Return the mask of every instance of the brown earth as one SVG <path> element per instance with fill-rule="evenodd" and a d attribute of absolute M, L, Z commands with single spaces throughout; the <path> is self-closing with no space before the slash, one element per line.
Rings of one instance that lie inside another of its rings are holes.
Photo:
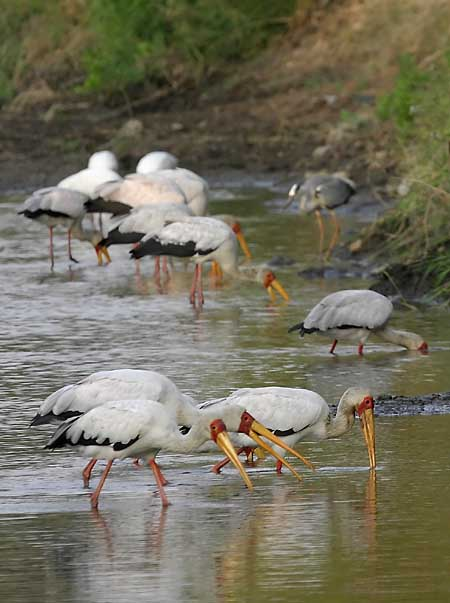
<path fill-rule="evenodd" d="M 138 157 L 151 150 L 169 150 L 182 159 L 182 164 L 204 174 L 214 170 L 240 169 L 250 173 L 273 171 L 300 175 L 307 170 L 344 171 L 360 184 L 383 187 L 397 168 L 389 125 L 380 125 L 374 114 L 377 97 L 390 89 L 395 78 L 398 56 L 410 51 L 425 65 L 434 57 L 441 37 L 446 36 L 450 6 L 447 0 L 344 0 L 323 2 L 323 8 L 312 13 L 299 12 L 288 33 L 260 58 L 221 77 L 204 83 L 201 90 L 156 90 L 134 95 L 121 107 L 108 108 L 88 99 L 50 87 L 42 74 L 11 105 L 0 113 L 0 190 L 22 190 L 52 184 L 84 165 L 90 153 L 101 148 L 111 148 L 118 153 L 124 170 L 132 170 Z M 131 118 L 138 121 L 126 124 Z"/>

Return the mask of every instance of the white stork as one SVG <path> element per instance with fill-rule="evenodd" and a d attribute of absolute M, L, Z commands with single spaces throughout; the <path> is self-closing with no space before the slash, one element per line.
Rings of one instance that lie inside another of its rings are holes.
<path fill-rule="evenodd" d="M 77 191 L 86 194 L 90 199 L 94 198 L 96 189 L 101 185 L 107 182 L 121 180 L 121 176 L 117 173 L 118 165 L 117 159 L 113 153 L 109 151 L 99 151 L 90 156 L 88 167 L 74 174 L 70 175 L 59 182 L 57 186 L 63 188 Z"/>
<path fill-rule="evenodd" d="M 120 369 L 94 373 L 76 384 L 63 387 L 52 394 L 42 403 L 30 426 L 35 426 L 59 422 L 80 416 L 120 396 L 123 404 L 128 400 L 138 399 L 135 396 L 157 402 L 163 406 L 175 417 L 177 424 L 189 428 L 196 424 L 205 415 L 209 415 L 213 418 L 227 419 L 229 403 L 216 404 L 212 411 L 203 411 L 195 406 L 192 398 L 181 392 L 171 380 L 162 374 L 153 371 L 130 369 Z M 245 412 L 245 408 L 240 408 L 240 423 L 228 426 L 236 431 L 247 433 L 250 428 L 257 434 L 264 435 L 279 446 L 283 447 L 283 442 L 265 430 L 264 426 L 254 422 L 253 418 Z M 83 480 L 85 488 L 89 483 L 90 476 L 97 459 L 93 458 L 83 470 Z M 291 466 L 287 466 L 296 475 Z"/>
<path fill-rule="evenodd" d="M 135 399 L 148 399 L 153 400 L 167 407 L 171 412 L 175 414 L 180 424 L 186 424 L 191 416 L 183 410 L 188 406 L 193 406 L 193 401 L 191 397 L 181 392 L 175 384 L 167 377 L 155 371 L 132 369 L 120 369 L 116 370 L 96 372 L 75 384 L 64 386 L 46 398 L 41 404 L 37 413 L 31 422 L 30 426 L 37 426 L 52 423 L 58 423 L 75 416 L 80 416 L 98 406 L 117 398 L 122 400 Z M 84 487 L 88 486 L 92 471 L 96 463 L 95 459 L 90 461 L 83 471 L 83 477 Z"/>
<path fill-rule="evenodd" d="M 274 299 L 274 288 L 285 300 L 289 299 L 288 294 L 274 276 L 273 272 L 264 267 L 251 265 L 239 266 L 238 261 L 236 238 L 231 228 L 219 220 L 207 217 L 191 217 L 178 222 L 173 222 L 164 227 L 157 235 L 144 236 L 136 247 L 129 252 L 135 260 L 146 255 L 162 255 L 178 257 L 192 258 L 196 264 L 194 276 L 190 294 L 190 302 L 195 305 L 196 295 L 201 306 L 204 302 L 202 283 L 202 264 L 208 261 L 216 261 L 221 267 L 223 272 L 235 278 L 260 282 Z"/>
<path fill-rule="evenodd" d="M 156 171 L 170 169 L 175 169 L 178 165 L 178 160 L 175 156 L 168 152 L 162 151 L 153 151 L 143 156 L 139 161 L 136 168 L 136 173 L 145 174 Z"/>
<path fill-rule="evenodd" d="M 326 402 L 319 394 L 307 389 L 279 387 L 263 387 L 261 388 L 245 388 L 237 390 L 225 399 L 226 403 L 236 404 L 245 408 L 247 412 L 268 429 L 284 443 L 292 448 L 301 440 L 320 440 L 339 437 L 351 429 L 355 419 L 355 412 L 359 415 L 368 451 L 370 467 L 372 469 L 376 467 L 374 419 L 373 415 L 374 401 L 369 391 L 363 388 L 352 387 L 346 390 L 339 402 L 335 417 L 331 418 L 330 410 Z M 255 447 L 255 443 L 244 436 L 238 434 L 233 436 L 233 440 L 240 448 L 237 453 L 244 452 L 249 456 Z M 224 402 L 223 398 L 200 404 L 199 408 L 213 412 L 214 407 Z M 217 473 L 226 462 L 222 461 L 213 468 Z M 286 449 L 278 449 L 275 444 L 274 450 L 281 455 L 285 455 Z M 281 472 L 281 463 L 277 462 L 277 472 Z M 305 463 L 310 463 L 302 458 Z"/>
<path fill-rule="evenodd" d="M 298 331 L 301 337 L 308 334 L 316 332 L 325 334 L 334 340 L 329 353 L 333 353 L 339 340 L 343 339 L 358 343 L 358 354 L 363 355 L 363 347 L 370 335 L 373 334 L 390 343 L 402 346 L 410 350 L 415 350 L 426 353 L 429 347 L 421 336 L 411 332 L 397 330 L 389 327 L 388 323 L 393 310 L 392 302 L 381 294 L 371 290 L 343 290 L 328 295 L 324 298 L 312 309 L 304 320 L 290 328 L 289 332 Z"/>
<path fill-rule="evenodd" d="M 35 220 L 48 226 L 49 230 L 51 270 L 54 266 L 53 230 L 56 225 L 62 225 L 68 229 L 68 254 L 71 261 L 78 262 L 72 255 L 71 244 L 72 235 L 80 240 L 85 240 L 91 243 L 96 251 L 98 263 L 102 264 L 102 255 L 108 263 L 110 259 L 107 249 L 97 249 L 98 244 L 102 238 L 102 233 L 94 229 L 83 229 L 82 221 L 86 211 L 84 206 L 87 199 L 86 195 L 77 191 L 56 187 L 49 187 L 34 191 L 31 196 L 27 198 L 18 213 L 30 219 Z"/>
<path fill-rule="evenodd" d="M 322 211 L 328 211 L 332 218 L 334 226 L 334 231 L 325 256 L 327 260 L 338 241 L 340 233 L 340 226 L 335 213 L 334 209 L 349 202 L 351 198 L 356 192 L 356 187 L 353 181 L 342 176 L 336 175 L 318 174 L 306 179 L 301 185 L 298 183 L 293 185 L 288 194 L 288 201 L 284 208 L 287 208 L 297 197 L 299 200 L 299 211 L 302 213 L 309 213 L 314 211 L 318 223 L 320 236 L 319 243 L 319 251 L 321 256 L 323 252 L 324 234 L 324 227 L 322 217 Z"/>
<path fill-rule="evenodd" d="M 227 435 L 223 421 L 212 419 L 210 415 L 203 415 L 185 436 L 180 432 L 174 414 L 158 402 L 140 399 L 111 401 L 89 411 L 80 417 L 69 418 L 58 428 L 45 447 L 51 449 L 66 447 L 74 447 L 84 455 L 97 460 L 104 459 L 108 461 L 97 487 L 91 495 L 91 506 L 97 508 L 100 493 L 114 460 L 128 458 L 141 458 L 148 462 L 154 474 L 163 506 L 170 504 L 163 488 L 166 481 L 154 458 L 160 450 L 178 453 L 188 453 L 193 451 L 211 437 L 239 470 L 248 488 L 252 490 L 252 485 Z M 241 419 L 242 410 L 232 405 L 226 411 L 226 420 L 238 427 Z"/>

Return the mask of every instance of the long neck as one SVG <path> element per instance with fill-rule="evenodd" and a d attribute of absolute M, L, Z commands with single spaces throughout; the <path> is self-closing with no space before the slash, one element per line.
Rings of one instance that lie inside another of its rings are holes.
<path fill-rule="evenodd" d="M 326 428 L 326 438 L 331 438 L 338 437 L 345 433 L 352 428 L 355 420 L 353 408 L 348 408 L 341 400 L 338 406 L 335 417 L 331 419 Z"/>
<path fill-rule="evenodd" d="M 406 331 L 397 330 L 390 327 L 385 327 L 377 331 L 376 330 L 376 334 L 385 341 L 390 343 L 399 345 L 411 350 L 416 350 L 423 344 L 424 340 L 418 335 L 414 333 Z"/>
<path fill-rule="evenodd" d="M 202 445 L 210 438 L 209 427 L 209 419 L 199 417 L 192 427 L 186 435 L 184 435 L 178 431 L 174 431 L 166 438 L 164 446 L 165 451 L 180 453 L 188 453 L 193 451 Z"/>

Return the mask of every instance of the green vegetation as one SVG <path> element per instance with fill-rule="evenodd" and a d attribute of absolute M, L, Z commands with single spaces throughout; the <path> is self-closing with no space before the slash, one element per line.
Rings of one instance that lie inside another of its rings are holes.
<path fill-rule="evenodd" d="M 249 58 L 265 47 L 272 36 L 286 29 L 289 17 L 296 11 L 298 0 L 155 0 L 92 0 L 85 2 L 78 0 L 15 0 L 0 0 L 0 101 L 9 99 L 27 83 L 29 76 L 41 68 L 47 77 L 49 73 L 55 87 L 67 86 L 66 79 L 73 80 L 73 73 L 78 71 L 78 90 L 109 94 L 125 90 L 131 85 L 142 85 L 149 81 L 174 85 L 196 82 L 201 78 L 238 61 Z M 56 66 L 55 54 L 60 61 Z"/>
<path fill-rule="evenodd" d="M 409 267 L 412 273 L 426 277 L 432 296 L 450 300 L 450 191 L 450 159 L 449 152 L 450 130 L 450 52 L 440 54 L 425 70 L 417 66 L 409 56 L 402 59 L 398 79 L 392 92 L 380 100 L 379 112 L 384 118 L 391 117 L 396 129 L 398 152 L 403 156 L 402 165 L 405 179 L 409 181 L 410 191 L 395 208 L 375 224 L 369 231 L 369 240 L 375 241 L 387 256 L 395 259 L 395 263 Z"/>

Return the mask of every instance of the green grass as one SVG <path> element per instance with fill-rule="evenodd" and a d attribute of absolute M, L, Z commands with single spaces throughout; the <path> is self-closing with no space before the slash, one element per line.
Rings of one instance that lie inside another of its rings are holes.
<path fill-rule="evenodd" d="M 382 248 L 385 257 L 394 257 L 396 261 L 412 267 L 418 273 L 422 273 L 427 279 L 431 288 L 431 296 L 450 300 L 450 160 L 449 152 L 450 130 L 450 51 L 444 53 L 425 71 L 419 68 L 410 57 L 402 59 L 396 84 L 392 92 L 380 100 L 378 107 L 379 116 L 392 121 L 395 129 L 397 150 L 402 156 L 401 166 L 404 178 L 410 181 L 411 189 L 407 196 L 401 200 L 395 208 L 371 227 L 368 240 Z"/>
<path fill-rule="evenodd" d="M 108 94 L 126 91 L 130 86 L 166 83 L 176 88 L 179 84 L 199 82 L 203 77 L 253 56 L 265 48 L 273 36 L 287 29 L 289 19 L 295 12 L 298 5 L 309 4 L 310 0 L 172 0 L 90 0 L 84 3 L 73 0 L 3 0 L 0 12 L 0 102 L 10 99 L 38 73 L 47 78 L 46 65 L 50 65 L 52 86 L 65 86 L 66 73 L 63 65 L 60 73 L 52 58 L 58 55 L 76 71 L 81 73 L 82 84 L 77 88 L 81 91 Z M 82 34 L 75 49 L 71 42 L 77 39 L 77 34 Z"/>

